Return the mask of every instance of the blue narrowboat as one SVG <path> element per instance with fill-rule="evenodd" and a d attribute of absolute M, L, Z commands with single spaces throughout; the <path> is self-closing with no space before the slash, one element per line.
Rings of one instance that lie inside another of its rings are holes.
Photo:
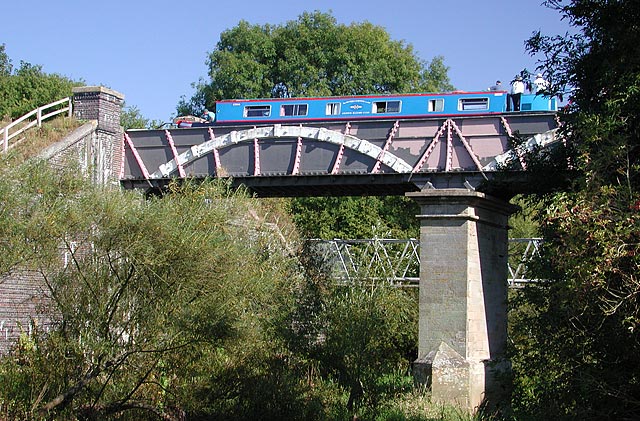
<path fill-rule="evenodd" d="M 479 91 L 474 92 L 423 93 L 328 97 L 309 98 L 245 99 L 220 100 L 216 102 L 216 124 L 237 124 L 288 123 L 341 120 L 345 121 L 383 119 L 406 119 L 432 117 L 477 116 L 506 113 L 507 91 Z M 550 98 L 539 95 L 522 95 L 520 112 L 541 111 L 557 111 L 557 103 L 555 98 Z"/>

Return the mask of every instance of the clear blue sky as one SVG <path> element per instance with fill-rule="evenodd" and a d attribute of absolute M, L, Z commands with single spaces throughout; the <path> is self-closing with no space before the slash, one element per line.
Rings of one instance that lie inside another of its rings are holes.
<path fill-rule="evenodd" d="M 497 78 L 508 82 L 522 67 L 534 71 L 536 60 L 524 51 L 524 41 L 537 29 L 548 35 L 563 34 L 570 28 L 557 12 L 541 6 L 542 0 L 328 0 L 324 1 L 298 0 L 249 0 L 193 2 L 136 0 L 81 1 L 77 0 L 29 1 L 9 0 L 1 8 L 0 40 L 15 67 L 23 61 L 42 66 L 45 72 L 60 74 L 90 85 L 102 85 L 123 93 L 126 105 L 137 107 L 145 118 L 169 121 L 181 96 L 190 98 L 194 92 L 190 84 L 201 78 L 208 80 L 206 62 L 208 53 L 214 49 L 222 31 L 234 27 L 243 19 L 253 24 L 280 24 L 295 19 L 305 11 L 332 12 L 340 24 L 369 21 L 385 28 L 392 38 L 412 45 L 419 58 L 427 60 L 442 54 L 453 85 L 459 90 L 480 90 L 488 88 Z"/>

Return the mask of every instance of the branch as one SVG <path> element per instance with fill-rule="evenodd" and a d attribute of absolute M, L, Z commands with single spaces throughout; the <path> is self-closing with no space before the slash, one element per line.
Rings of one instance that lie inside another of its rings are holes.
<path fill-rule="evenodd" d="M 75 251 L 73 251 L 71 246 L 64 237 L 63 239 L 65 246 L 70 253 L 71 259 L 79 277 L 84 283 L 87 287 L 93 298 L 94 302 L 99 302 L 97 294 L 90 283 L 87 279 L 84 273 L 81 268 L 79 260 L 77 259 Z M 80 248 L 82 246 L 78 246 L 76 249 Z"/>
<path fill-rule="evenodd" d="M 40 415 L 45 415 L 52 410 L 59 406 L 64 406 L 68 404 L 85 386 L 88 382 L 97 377 L 101 372 L 101 371 L 97 365 L 93 370 L 88 373 L 75 385 L 46 404 L 38 411 Z"/>

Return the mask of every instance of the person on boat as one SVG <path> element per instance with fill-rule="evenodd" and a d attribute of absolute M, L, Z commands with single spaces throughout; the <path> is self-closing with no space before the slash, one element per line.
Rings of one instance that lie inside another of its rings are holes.
<path fill-rule="evenodd" d="M 539 72 L 533 82 L 533 89 L 535 94 L 541 93 L 548 89 L 549 85 L 548 81 L 544 79 L 543 75 Z"/>
<path fill-rule="evenodd" d="M 216 117 L 214 112 L 210 111 L 207 109 L 205 109 L 203 113 L 203 119 L 208 123 L 212 123 L 215 121 L 215 117 Z"/>
<path fill-rule="evenodd" d="M 503 90 L 503 87 L 500 80 L 497 80 L 495 84 L 490 87 L 489 88 L 490 91 L 499 91 Z"/>
<path fill-rule="evenodd" d="M 520 111 L 520 107 L 521 97 L 525 90 L 525 86 L 522 80 L 522 77 L 518 75 L 515 79 L 511 84 L 511 92 L 510 97 L 513 104 L 513 111 Z M 509 105 L 508 103 L 507 111 L 509 111 Z"/>

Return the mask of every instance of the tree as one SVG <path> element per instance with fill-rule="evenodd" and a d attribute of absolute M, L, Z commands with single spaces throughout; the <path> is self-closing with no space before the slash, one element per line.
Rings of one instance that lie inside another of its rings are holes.
<path fill-rule="evenodd" d="M 260 215 L 258 203 L 217 183 L 175 185 L 168 197 L 143 199 L 138 193 L 104 189 L 77 178 L 74 169 L 55 171 L 38 162 L 18 169 L 3 171 L 0 188 L 9 199 L 0 206 L 0 230 L 4 248 L 20 250 L 0 260 L 2 274 L 18 268 L 29 268 L 42 274 L 50 301 L 46 312 L 53 321 L 48 330 L 23 341 L 0 365 L 0 400 L 4 417 L 15 419 L 36 417 L 59 418 L 105 419 L 129 413 L 136 419 L 176 419 L 187 410 L 197 413 L 208 413 L 190 397 L 215 386 L 201 380 L 219 377 L 232 364 L 248 370 L 249 350 L 263 351 L 261 357 L 272 358 L 260 325 L 268 322 L 281 293 L 285 295 L 296 279 L 294 261 L 278 250 L 287 249 L 272 241 L 271 230 L 262 230 L 260 221 L 236 223 L 245 215 Z M 237 399 L 238 386 L 231 381 L 225 396 L 214 401 Z M 68 264 L 62 265 L 59 253 L 66 253 Z"/>
<path fill-rule="evenodd" d="M 550 37 L 537 33 L 526 44 L 532 54 L 542 54 L 541 68 L 547 72 L 552 83 L 551 93 L 564 92 L 566 87 L 572 88 L 571 102 L 561 117 L 571 166 L 578 174 L 568 192 L 541 196 L 540 226 L 545 240 L 541 259 L 535 263 L 538 278 L 546 280 L 524 292 L 515 303 L 513 333 L 515 337 L 516 410 L 533 418 L 576 419 L 634 419 L 640 417 L 640 340 L 638 334 L 640 319 L 640 239 L 640 137 L 640 27 L 636 24 L 640 13 L 640 3 L 635 1 L 556 0 L 544 2 L 559 11 L 576 28 L 576 33 Z"/>
<path fill-rule="evenodd" d="M 6 52 L 6 47 L 3 43 L 0 47 L 0 77 L 8 77 L 12 72 L 12 66 L 11 61 Z"/>
<path fill-rule="evenodd" d="M 322 345 L 316 348 L 314 355 L 320 363 L 320 367 L 348 391 L 347 410 L 352 411 L 364 403 L 374 406 L 380 398 L 377 388 L 383 376 L 394 372 L 407 370 L 406 355 L 407 350 L 414 350 L 417 339 L 417 307 L 415 299 L 410 293 L 386 284 L 375 285 L 358 284 L 336 289 L 326 300 L 321 316 L 325 323 Z"/>
<path fill-rule="evenodd" d="M 216 99 L 243 98 L 354 95 L 361 94 L 452 90 L 442 56 L 436 57 L 430 62 L 423 62 L 416 57 L 412 46 L 400 41 L 391 40 L 389 34 L 383 28 L 367 22 L 347 25 L 338 24 L 332 14 L 317 12 L 305 12 L 296 20 L 280 25 L 252 25 L 242 20 L 237 26 L 224 32 L 208 60 L 210 83 L 202 82 L 196 85 L 197 91 L 190 103 L 192 113 L 197 114 L 203 107 L 212 107 Z M 183 101 L 180 111 L 185 111 Z"/>
<path fill-rule="evenodd" d="M 416 202 L 404 197 L 390 196 L 385 198 L 373 197 L 332 197 L 298 198 L 290 201 L 291 214 L 302 235 L 308 238 L 319 238 L 326 239 L 341 238 L 346 239 L 377 238 L 417 238 L 419 234 L 419 222 L 415 215 L 419 214 L 419 207 Z"/>
<path fill-rule="evenodd" d="M 417 295 L 413 294 L 416 290 L 395 287 L 383 280 L 368 279 L 351 281 L 346 284 L 337 284 L 326 276 L 318 256 L 312 253 L 305 253 L 300 256 L 306 271 L 305 283 L 299 284 L 293 294 L 294 299 L 287 311 L 282 311 L 275 324 L 276 336 L 283 339 L 293 354 L 306 361 L 312 372 L 320 373 L 319 383 L 340 385 L 348 397 L 343 405 L 348 412 L 341 415 L 340 419 L 369 411 L 377 412 L 386 393 L 396 394 L 400 388 L 394 382 L 408 372 L 408 362 L 415 359 L 417 352 Z"/>
<path fill-rule="evenodd" d="M 72 87 L 81 85 L 81 83 L 60 75 L 43 73 L 41 66 L 21 62 L 18 68 L 14 69 L 9 58 L 6 53 L 4 43 L 0 49 L 0 87 L 0 117 L 17 118 L 38 107 L 72 95 Z"/>
<path fill-rule="evenodd" d="M 154 120 L 150 120 L 144 117 L 141 113 L 138 107 L 134 106 L 129 106 L 125 103 L 122 111 L 120 123 L 124 130 L 133 129 L 155 129 L 160 127 L 163 125 L 163 121 Z"/>
<path fill-rule="evenodd" d="M 143 117 L 140 111 L 137 107 L 133 106 L 130 107 L 125 104 L 124 103 L 123 108 L 121 115 L 120 123 L 124 130 L 133 129 L 142 129 L 146 128 L 149 124 L 149 120 Z"/>

